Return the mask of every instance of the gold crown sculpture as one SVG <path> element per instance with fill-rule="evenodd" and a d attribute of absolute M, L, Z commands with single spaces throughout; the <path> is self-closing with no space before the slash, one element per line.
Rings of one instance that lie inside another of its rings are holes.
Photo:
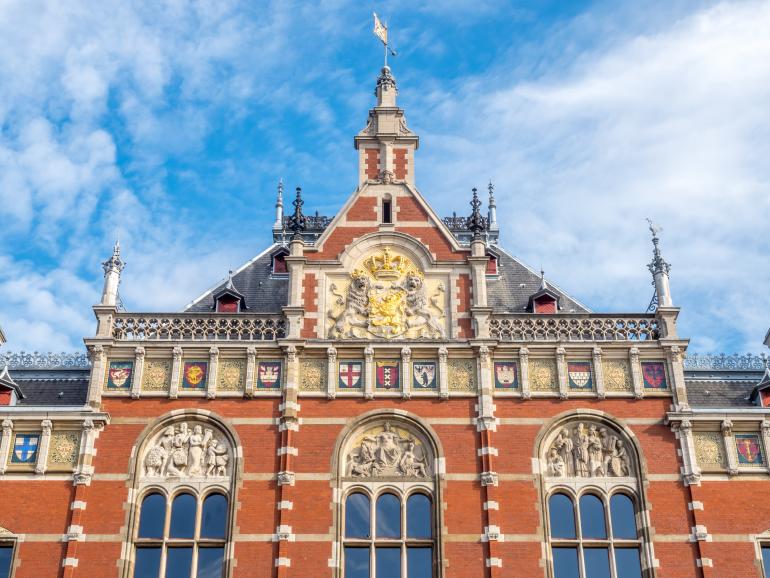
<path fill-rule="evenodd" d="M 399 279 L 406 271 L 414 268 L 410 261 L 404 257 L 397 255 L 393 257 L 388 246 L 386 247 L 381 255 L 374 255 L 364 261 L 363 265 L 376 279 L 391 280 Z"/>

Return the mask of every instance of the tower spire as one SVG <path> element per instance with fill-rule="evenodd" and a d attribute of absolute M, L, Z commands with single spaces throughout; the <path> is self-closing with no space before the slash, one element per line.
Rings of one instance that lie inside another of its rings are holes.
<path fill-rule="evenodd" d="M 488 202 L 488 221 L 489 229 L 497 228 L 496 209 L 496 204 L 494 194 L 494 186 L 490 178 L 488 186 L 489 201 Z"/>
<path fill-rule="evenodd" d="M 655 225 L 651 219 L 647 218 L 649 229 L 652 235 L 653 251 L 653 260 L 648 264 L 648 268 L 652 275 L 655 288 L 658 305 L 661 307 L 671 307 L 673 304 L 670 291 L 669 279 L 670 265 L 663 257 L 660 249 L 658 233 L 662 231 L 661 227 Z"/>
<path fill-rule="evenodd" d="M 120 241 L 116 240 L 113 250 L 112 256 L 102 264 L 104 271 L 104 280 L 103 291 L 101 301 L 101 305 L 117 306 L 117 296 L 121 273 L 125 266 L 125 262 L 122 260 L 120 252 Z"/>
<path fill-rule="evenodd" d="M 276 214 L 276 219 L 273 228 L 277 230 L 282 228 L 283 222 L 283 189 L 284 187 L 282 178 L 280 178 L 278 183 L 276 205 L 275 204 Z"/>
<path fill-rule="evenodd" d="M 301 196 L 301 187 L 296 187 L 296 197 L 292 204 L 294 207 L 294 212 L 289 219 L 290 228 L 293 230 L 292 241 L 297 240 L 301 240 L 303 231 L 305 230 L 307 220 L 302 211 L 302 207 L 304 203 Z"/>

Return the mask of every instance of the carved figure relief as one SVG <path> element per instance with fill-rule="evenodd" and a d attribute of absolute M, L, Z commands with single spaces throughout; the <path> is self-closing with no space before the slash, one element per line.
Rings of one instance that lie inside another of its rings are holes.
<path fill-rule="evenodd" d="M 165 427 L 147 447 L 141 461 L 144 476 L 150 478 L 188 477 L 229 477 L 230 451 L 229 444 L 224 437 L 215 433 L 214 429 L 203 424 L 183 422 Z"/>
<path fill-rule="evenodd" d="M 430 467 L 428 461 L 428 454 L 422 442 L 407 430 L 393 426 L 390 422 L 386 422 L 381 426 L 374 427 L 362 433 L 345 457 L 345 471 L 348 476 L 363 478 L 384 477 L 402 477 L 425 478 L 430 476 Z"/>
<path fill-rule="evenodd" d="M 553 477 L 580 477 L 584 478 L 607 477 L 625 477 L 634 475 L 629 448 L 620 435 L 604 425 L 590 422 L 579 422 L 561 428 L 547 447 L 545 459 L 547 466 L 547 475 Z"/>
<path fill-rule="evenodd" d="M 171 367 L 171 360 L 147 360 L 145 362 L 141 387 L 141 391 L 155 391 L 160 392 L 168 390 L 170 385 Z"/>
<path fill-rule="evenodd" d="M 371 336 L 390 339 L 398 337 L 425 338 L 445 338 L 444 316 L 444 286 L 441 282 L 436 286 L 434 294 L 429 297 L 423 273 L 406 257 L 392 254 L 387 246 L 383 251 L 364 260 L 361 267 L 352 271 L 346 294 L 339 293 L 336 283 L 330 286 L 331 293 L 336 299 L 335 306 L 327 312 L 332 323 L 329 333 L 329 338 L 359 338 Z"/>

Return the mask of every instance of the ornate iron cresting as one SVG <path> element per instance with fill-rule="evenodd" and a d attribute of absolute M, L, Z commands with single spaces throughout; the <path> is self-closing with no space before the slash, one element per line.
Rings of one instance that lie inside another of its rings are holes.
<path fill-rule="evenodd" d="M 548 341 L 640 341 L 657 339 L 661 337 L 657 318 L 651 315 L 586 314 L 582 315 L 566 314 L 544 315 L 520 314 L 494 315 L 490 320 L 490 333 L 492 337 L 501 341 L 524 342 L 533 341 L 537 342 Z"/>
<path fill-rule="evenodd" d="M 686 370 L 733 370 L 764 371 L 766 356 L 749 354 L 734 354 L 730 355 L 722 354 L 695 354 L 688 353 L 684 362 L 684 366 Z"/>
<path fill-rule="evenodd" d="M 112 338 L 119 340 L 134 340 L 138 341 L 157 340 L 198 340 L 262 341 L 279 339 L 286 336 L 286 319 L 280 315 L 242 314 L 234 316 L 190 314 L 167 315 L 134 313 L 118 313 L 113 321 Z"/>
<path fill-rule="evenodd" d="M 71 353 L 63 352 L 59 353 L 49 352 L 42 353 L 38 352 L 29 352 L 22 351 L 14 352 L 0 353 L 0 368 L 7 366 L 10 370 L 17 369 L 87 369 L 91 367 L 87 356 L 84 352 Z"/>
<path fill-rule="evenodd" d="M 472 208 L 472 212 L 467 221 L 467 228 L 472 234 L 474 239 L 480 239 L 483 231 L 487 228 L 484 219 L 479 210 L 481 206 L 481 202 L 478 197 L 477 188 L 472 188 L 473 196 L 470 204 Z"/>
<path fill-rule="evenodd" d="M 305 204 L 301 197 L 301 187 L 296 187 L 296 197 L 292 204 L 294 207 L 294 213 L 289 218 L 289 224 L 290 228 L 293 232 L 292 239 L 301 239 L 302 232 L 305 230 L 307 224 L 307 220 L 302 211 L 302 206 Z"/>

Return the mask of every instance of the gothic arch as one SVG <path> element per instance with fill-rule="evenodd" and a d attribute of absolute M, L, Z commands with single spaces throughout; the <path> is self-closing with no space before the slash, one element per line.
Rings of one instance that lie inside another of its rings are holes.
<path fill-rule="evenodd" d="M 423 271 L 430 269 L 435 262 L 429 250 L 415 238 L 407 234 L 393 231 L 386 232 L 376 232 L 367 234 L 358 239 L 341 253 L 339 259 L 343 269 L 347 271 L 352 270 L 364 255 L 376 249 L 381 249 L 387 246 L 397 249 L 412 261 Z"/>

